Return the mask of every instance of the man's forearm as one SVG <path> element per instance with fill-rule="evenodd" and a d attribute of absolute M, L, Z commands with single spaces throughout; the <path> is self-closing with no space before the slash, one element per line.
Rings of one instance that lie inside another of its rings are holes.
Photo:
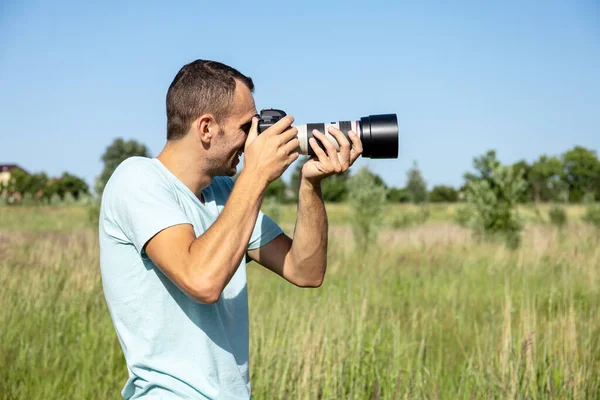
<path fill-rule="evenodd" d="M 291 250 L 291 258 L 295 276 L 305 282 L 309 282 L 311 286 L 319 286 L 323 281 L 326 269 L 327 259 L 328 231 L 328 224 L 325 206 L 323 201 L 320 183 L 313 184 L 301 177 L 300 181 L 299 192 L 298 213 Z"/>
<path fill-rule="evenodd" d="M 202 276 L 215 287 L 219 294 L 232 278 L 246 252 L 248 243 L 255 225 L 260 206 L 264 187 L 251 177 L 242 172 L 222 212 L 213 225 L 193 242 L 189 251 L 196 262 L 192 265 L 195 271 L 202 271 Z"/>

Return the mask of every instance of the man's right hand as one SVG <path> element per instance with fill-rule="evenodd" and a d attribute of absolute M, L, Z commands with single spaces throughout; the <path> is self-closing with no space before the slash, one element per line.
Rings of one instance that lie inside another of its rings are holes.
<path fill-rule="evenodd" d="M 297 150 L 299 144 L 297 128 L 290 126 L 294 121 L 293 116 L 287 115 L 272 126 L 259 135 L 258 132 L 258 117 L 253 117 L 252 126 L 245 144 L 244 157 L 244 166 L 242 172 L 246 171 L 250 172 L 252 176 L 258 177 L 260 183 L 266 186 L 281 176 L 286 169 L 300 156 Z"/>

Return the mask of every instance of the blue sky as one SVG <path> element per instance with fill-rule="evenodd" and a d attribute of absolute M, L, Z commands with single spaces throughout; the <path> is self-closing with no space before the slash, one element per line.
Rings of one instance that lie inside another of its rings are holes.
<path fill-rule="evenodd" d="M 356 119 L 368 114 L 397 113 L 400 127 L 400 154 L 398 160 L 359 160 L 355 166 L 368 165 L 390 185 L 404 186 L 407 171 L 416 159 L 430 188 L 437 184 L 462 185 L 464 172 L 471 169 L 473 157 L 496 148 L 502 163 L 536 159 L 542 154 L 560 154 L 578 144 L 598 151 L 600 147 L 600 6 L 596 0 L 471 2 L 329 2 L 321 1 L 287 2 L 135 2 L 27 1 L 5 0 L 0 2 L 0 163 L 15 162 L 32 172 L 43 170 L 54 176 L 69 171 L 85 178 L 91 185 L 101 170 L 101 153 L 117 137 L 142 141 L 156 156 L 165 143 L 165 93 L 180 66 L 199 57 L 228 63 L 255 79 L 257 108 L 281 108 L 294 115 L 298 123 Z"/>

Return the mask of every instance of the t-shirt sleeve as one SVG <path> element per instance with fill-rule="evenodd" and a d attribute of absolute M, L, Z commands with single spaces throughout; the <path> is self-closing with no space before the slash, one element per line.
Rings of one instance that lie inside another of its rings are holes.
<path fill-rule="evenodd" d="M 259 248 L 263 246 L 284 232 L 277 223 L 270 217 L 259 210 L 256 222 L 248 244 L 248 250 L 251 250 Z M 233 179 L 226 177 L 227 185 L 230 192 L 233 188 L 234 183 Z"/>
<path fill-rule="evenodd" d="M 144 246 L 151 238 L 161 231 L 169 227 L 180 224 L 191 224 L 178 202 L 172 187 L 166 179 L 156 169 L 151 166 L 132 164 L 122 168 L 114 178 L 108 193 L 104 193 L 108 197 L 107 202 L 115 223 L 134 246 L 141 256 L 146 257 Z"/>
<path fill-rule="evenodd" d="M 248 249 L 249 250 L 260 248 L 284 232 L 278 225 L 275 221 L 261 211 L 259 211 L 256 223 L 249 242 Z"/>

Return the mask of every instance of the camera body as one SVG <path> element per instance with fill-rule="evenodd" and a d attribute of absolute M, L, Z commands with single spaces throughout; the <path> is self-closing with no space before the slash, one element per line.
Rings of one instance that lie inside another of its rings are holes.
<path fill-rule="evenodd" d="M 277 109 L 267 108 L 262 110 L 259 116 L 258 129 L 259 134 L 263 132 L 281 119 L 287 115 L 284 111 Z"/>

